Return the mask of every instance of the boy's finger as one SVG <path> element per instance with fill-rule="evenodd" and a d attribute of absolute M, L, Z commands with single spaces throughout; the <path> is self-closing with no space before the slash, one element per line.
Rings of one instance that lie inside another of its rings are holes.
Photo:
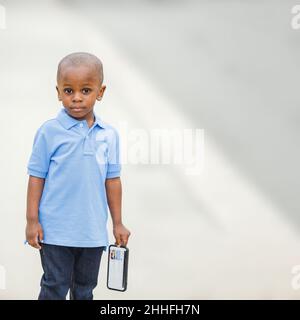
<path fill-rule="evenodd" d="M 128 237 L 125 237 L 121 238 L 121 241 L 124 247 L 125 246 L 126 247 L 128 241 Z"/>
<path fill-rule="evenodd" d="M 38 249 L 41 249 L 41 247 L 39 243 L 38 233 L 37 235 L 34 242 L 34 247 Z"/>
<path fill-rule="evenodd" d="M 42 229 L 40 229 L 38 233 L 39 234 L 39 238 L 40 240 L 44 240 L 44 234 Z"/>
<path fill-rule="evenodd" d="M 121 239 L 122 238 L 118 237 L 116 239 L 116 245 L 119 246 L 121 245 Z"/>
<path fill-rule="evenodd" d="M 37 249 L 41 249 L 41 248 L 37 241 L 35 239 L 34 241 L 30 241 L 28 242 L 29 244 L 30 245 L 35 248 Z"/>
<path fill-rule="evenodd" d="M 43 232 L 41 228 L 38 232 L 38 236 L 40 241 L 42 242 L 43 240 Z"/>

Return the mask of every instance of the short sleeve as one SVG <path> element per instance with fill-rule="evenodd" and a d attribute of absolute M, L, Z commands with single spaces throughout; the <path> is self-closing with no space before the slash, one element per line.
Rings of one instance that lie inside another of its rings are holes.
<path fill-rule="evenodd" d="M 27 167 L 27 172 L 29 175 L 41 178 L 45 178 L 47 176 L 50 160 L 50 156 L 49 147 L 47 141 L 46 136 L 42 129 L 40 128 L 37 132 L 34 138 L 33 146 L 32 151 Z"/>
<path fill-rule="evenodd" d="M 121 169 L 120 154 L 120 150 L 119 135 L 117 131 L 113 130 L 114 135 L 113 133 L 112 139 L 110 139 L 108 157 L 108 165 L 106 178 L 113 178 L 120 177 Z"/>

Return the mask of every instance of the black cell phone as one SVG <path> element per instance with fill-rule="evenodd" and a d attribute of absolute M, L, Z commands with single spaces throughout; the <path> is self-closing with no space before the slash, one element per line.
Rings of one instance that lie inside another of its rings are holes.
<path fill-rule="evenodd" d="M 123 291 L 123 292 L 127 290 L 128 270 L 129 250 L 127 247 L 114 245 L 110 245 L 108 252 L 108 257 L 107 280 L 107 288 L 112 290 Z"/>

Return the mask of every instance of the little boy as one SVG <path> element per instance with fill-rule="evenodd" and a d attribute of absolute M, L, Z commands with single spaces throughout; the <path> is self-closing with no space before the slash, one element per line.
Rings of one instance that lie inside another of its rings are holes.
<path fill-rule="evenodd" d="M 94 114 L 94 103 L 101 99 L 106 88 L 103 84 L 103 69 L 101 61 L 94 55 L 87 53 L 73 53 L 63 58 L 58 65 L 56 90 L 63 107 L 55 118 L 44 122 L 35 135 L 32 152 L 27 166 L 29 177 L 27 196 L 27 212 L 26 239 L 31 246 L 40 250 L 41 262 L 44 273 L 40 282 L 41 288 L 38 299 L 43 300 L 48 299 L 64 300 L 70 289 L 70 299 L 93 300 L 93 290 L 96 286 L 102 253 L 108 248 L 108 236 L 106 228 L 108 206 L 112 218 L 114 235 L 117 245 L 126 246 L 131 232 L 122 224 L 121 209 L 122 190 L 120 176 L 119 137 L 117 131 Z"/>

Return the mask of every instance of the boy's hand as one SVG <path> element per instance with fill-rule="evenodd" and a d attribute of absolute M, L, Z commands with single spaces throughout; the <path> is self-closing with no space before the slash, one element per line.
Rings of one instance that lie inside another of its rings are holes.
<path fill-rule="evenodd" d="M 31 246 L 38 249 L 41 249 L 41 247 L 39 243 L 39 241 L 42 242 L 43 240 L 43 231 L 41 226 L 39 222 L 27 222 L 26 229 L 26 239 Z"/>
<path fill-rule="evenodd" d="M 113 233 L 116 240 L 116 245 L 121 245 L 126 246 L 128 242 L 128 239 L 131 233 L 130 232 L 121 222 L 120 224 L 113 225 Z"/>

